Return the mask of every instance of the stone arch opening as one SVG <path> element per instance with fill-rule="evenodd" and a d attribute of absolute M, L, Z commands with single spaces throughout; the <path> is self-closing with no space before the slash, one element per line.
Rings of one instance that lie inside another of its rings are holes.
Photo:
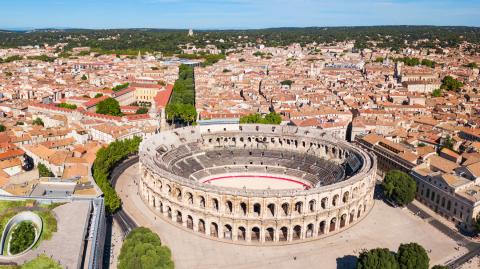
<path fill-rule="evenodd" d="M 280 241 L 287 241 L 288 239 L 288 229 L 287 227 L 283 227 L 280 229 L 279 240 Z"/>
<path fill-rule="evenodd" d="M 272 217 L 275 216 L 275 204 L 271 203 L 272 204 L 268 204 L 267 209 L 268 207 L 268 211 Z"/>
<path fill-rule="evenodd" d="M 184 223 L 183 222 L 182 217 L 182 213 L 179 211 L 177 211 L 176 214 L 176 222 L 180 224 Z"/>
<path fill-rule="evenodd" d="M 182 193 L 180 189 L 178 187 L 176 190 L 177 195 L 177 199 L 178 201 L 182 201 Z"/>
<path fill-rule="evenodd" d="M 316 204 L 316 200 L 310 200 L 309 203 L 309 208 L 310 212 L 314 212 L 315 210 Z"/>
<path fill-rule="evenodd" d="M 198 226 L 198 232 L 203 233 L 205 233 L 205 221 L 203 219 L 199 219 Z"/>
<path fill-rule="evenodd" d="M 169 219 L 172 219 L 172 211 L 170 207 L 168 205 L 167 208 L 167 214 Z"/>
<path fill-rule="evenodd" d="M 348 191 L 344 193 L 342 201 L 344 202 L 342 203 L 347 203 L 349 200 L 349 192 Z"/>
<path fill-rule="evenodd" d="M 295 211 L 297 214 L 301 214 L 303 210 L 303 202 L 299 201 L 300 202 L 295 203 Z"/>
<path fill-rule="evenodd" d="M 330 222 L 329 229 L 330 232 L 334 232 L 336 228 L 336 218 L 332 218 Z"/>
<path fill-rule="evenodd" d="M 326 230 L 326 221 L 321 221 L 319 225 L 319 227 L 318 234 L 320 235 L 325 234 Z"/>
<path fill-rule="evenodd" d="M 308 224 L 307 227 L 306 234 L 306 238 L 308 238 L 313 237 L 314 231 L 314 225 L 312 224 Z"/>
<path fill-rule="evenodd" d="M 274 241 L 274 229 L 270 227 L 271 228 L 267 228 L 266 231 L 265 236 L 265 240 L 266 242 L 270 242 Z"/>
<path fill-rule="evenodd" d="M 261 212 L 261 205 L 259 203 L 255 203 L 253 207 L 253 212 L 255 216 L 260 216 Z"/>
<path fill-rule="evenodd" d="M 205 198 L 202 196 L 200 196 L 199 199 L 199 205 L 201 208 L 205 208 Z"/>
<path fill-rule="evenodd" d="M 188 215 L 187 218 L 187 227 L 188 229 L 192 229 L 193 231 L 193 220 L 192 216 Z"/>
<path fill-rule="evenodd" d="M 283 216 L 288 216 L 289 212 L 289 204 L 287 203 L 283 203 L 281 207 L 282 207 L 282 210 Z"/>
<path fill-rule="evenodd" d="M 240 208 L 243 214 L 243 216 L 246 216 L 247 212 L 247 207 L 246 203 L 242 202 L 241 204 L 240 202 Z"/>
<path fill-rule="evenodd" d="M 323 197 L 325 198 L 322 198 L 321 203 L 321 207 L 322 209 L 326 209 L 327 207 L 328 202 L 328 198 L 327 197 Z"/>
<path fill-rule="evenodd" d="M 259 241 L 260 237 L 260 229 L 258 227 L 254 227 L 253 229 L 252 227 L 251 234 L 251 241 Z"/>
<path fill-rule="evenodd" d="M 232 227 L 230 225 L 226 224 L 224 227 L 224 238 L 230 240 L 232 240 Z"/>
<path fill-rule="evenodd" d="M 357 219 L 361 217 L 361 210 L 362 206 L 359 206 L 357 215 Z"/>
<path fill-rule="evenodd" d="M 340 228 L 344 228 L 346 224 L 347 218 L 347 214 L 343 214 L 341 217 L 340 226 Z"/>
<path fill-rule="evenodd" d="M 188 204 L 192 205 L 193 203 L 193 197 L 192 193 L 188 192 L 186 194 Z"/>
<path fill-rule="evenodd" d="M 246 229 L 243 227 L 239 227 L 238 230 L 238 234 L 237 236 L 238 240 L 242 241 L 246 240 Z"/>
<path fill-rule="evenodd" d="M 210 225 L 210 236 L 218 238 L 218 225 L 214 222 L 213 221 Z"/>
<path fill-rule="evenodd" d="M 355 210 L 352 210 L 350 214 L 349 224 L 353 223 L 354 222 Z"/>
<path fill-rule="evenodd" d="M 219 209 L 219 203 L 217 199 L 215 198 L 213 198 L 212 201 L 212 206 L 213 210 L 218 211 Z"/>
<path fill-rule="evenodd" d="M 302 229 L 300 225 L 296 225 L 295 227 L 294 225 L 293 234 L 293 240 L 298 240 L 302 237 L 301 236 Z"/>
<path fill-rule="evenodd" d="M 337 194 L 335 195 L 334 196 L 332 200 L 332 206 L 334 206 L 334 207 L 338 205 L 338 203 L 339 195 Z"/>
<path fill-rule="evenodd" d="M 231 201 L 227 201 L 226 204 L 226 209 L 225 207 L 226 213 L 233 213 L 233 205 Z"/>

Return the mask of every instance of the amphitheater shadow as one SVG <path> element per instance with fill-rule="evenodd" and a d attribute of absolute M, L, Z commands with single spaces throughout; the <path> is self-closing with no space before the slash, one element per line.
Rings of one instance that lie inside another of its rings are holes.
<path fill-rule="evenodd" d="M 354 269 L 356 268 L 357 260 L 358 259 L 356 256 L 352 255 L 346 255 L 344 256 L 336 259 L 337 269 Z"/>

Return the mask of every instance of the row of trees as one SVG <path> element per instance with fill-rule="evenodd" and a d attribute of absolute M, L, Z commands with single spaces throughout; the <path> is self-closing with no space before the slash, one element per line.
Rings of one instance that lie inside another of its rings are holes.
<path fill-rule="evenodd" d="M 135 268 L 142 269 L 174 269 L 174 264 L 171 258 L 171 252 L 168 247 L 162 246 L 161 241 L 158 235 L 154 233 L 149 229 L 144 227 L 134 229 L 130 232 L 123 243 L 119 257 L 118 269 L 125 269 Z"/>
<path fill-rule="evenodd" d="M 40 177 L 53 177 L 55 176 L 44 164 L 40 163 L 38 163 L 38 169 Z"/>
<path fill-rule="evenodd" d="M 270 113 L 264 116 L 258 113 L 252 114 L 247 115 L 240 118 L 240 123 L 243 124 L 250 123 L 269 124 L 275 124 L 277 125 L 281 123 L 282 119 L 279 113 L 271 112 Z"/>
<path fill-rule="evenodd" d="M 141 140 L 138 136 L 133 138 L 120 141 L 115 141 L 105 148 L 101 148 L 97 153 L 93 168 L 93 178 L 104 194 L 105 203 L 105 207 L 108 213 L 113 213 L 120 208 L 121 202 L 114 188 L 112 187 L 108 178 L 110 174 L 111 169 L 118 163 L 129 156 L 138 152 L 138 150 Z"/>
<path fill-rule="evenodd" d="M 57 105 L 57 107 L 70 109 L 73 110 L 77 108 L 77 105 L 73 104 L 63 103 L 61 103 Z"/>
<path fill-rule="evenodd" d="M 362 252 L 359 257 L 357 263 L 357 269 L 428 269 L 430 260 L 426 251 L 422 246 L 416 243 L 410 243 L 406 244 L 401 244 L 398 249 L 397 253 L 392 252 L 386 248 L 377 248 Z M 448 267 L 437 265 L 431 268 L 434 269 L 445 269 Z"/>
<path fill-rule="evenodd" d="M 173 89 L 172 95 L 166 108 L 167 119 L 173 123 L 178 122 L 184 124 L 190 124 L 194 122 L 197 116 L 197 113 L 195 107 L 195 100 L 194 77 L 194 71 L 193 67 L 186 65 L 180 65 L 179 70 L 179 78 L 175 82 Z"/>
<path fill-rule="evenodd" d="M 6 131 L 6 127 L 2 124 L 0 124 L 0 132 L 5 132 Z"/>
<path fill-rule="evenodd" d="M 111 89 L 116 92 L 117 91 L 118 91 L 128 88 L 130 84 L 127 82 L 128 83 L 124 83 L 116 86 Z"/>
<path fill-rule="evenodd" d="M 405 65 L 410 66 L 414 66 L 423 65 L 432 68 L 434 68 L 436 64 L 436 62 L 431 60 L 425 59 L 420 60 L 419 58 L 411 57 L 413 58 L 408 57 L 404 57 L 402 58 L 398 58 L 394 60 L 397 61 L 405 63 Z M 380 59 L 383 61 L 383 58 Z M 379 60 L 378 57 L 377 60 Z"/>

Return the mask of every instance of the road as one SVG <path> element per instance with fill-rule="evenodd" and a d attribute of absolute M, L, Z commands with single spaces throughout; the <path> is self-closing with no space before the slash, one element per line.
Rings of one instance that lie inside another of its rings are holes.
<path fill-rule="evenodd" d="M 119 225 L 125 237 L 130 231 L 138 226 L 132 218 L 121 208 L 113 215 L 113 218 Z M 114 189 L 120 175 L 128 168 L 133 165 L 137 163 L 139 159 L 138 156 L 133 156 L 116 166 L 112 171 L 110 175 L 110 181 Z"/>
<path fill-rule="evenodd" d="M 460 234 L 441 222 L 431 216 L 429 213 L 418 207 L 411 202 L 407 207 L 408 209 L 416 214 L 438 230 L 457 242 L 458 244 L 463 246 L 468 249 L 468 252 L 461 256 L 447 263 L 448 267 L 453 269 L 458 268 L 471 259 L 477 255 L 480 255 L 480 243 L 473 242 Z"/>

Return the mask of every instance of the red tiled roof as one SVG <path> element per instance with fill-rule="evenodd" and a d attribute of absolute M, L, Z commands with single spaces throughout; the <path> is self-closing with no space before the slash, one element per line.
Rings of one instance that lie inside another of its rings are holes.
<path fill-rule="evenodd" d="M 162 91 L 159 91 L 155 97 L 154 98 L 155 103 L 158 109 L 159 108 L 165 108 L 168 103 L 170 99 L 171 95 L 173 91 L 173 85 L 169 84 L 170 85 L 167 85 L 166 89 Z"/>
<path fill-rule="evenodd" d="M 10 150 L 3 153 L 0 153 L 0 160 L 4 160 L 12 158 L 19 156 L 22 156 L 25 152 L 23 150 L 17 149 L 15 150 Z"/>
<path fill-rule="evenodd" d="M 90 107 L 94 106 L 100 102 L 109 98 L 111 97 L 108 96 L 100 96 L 102 97 L 94 98 L 84 103 L 84 106 L 89 107 Z"/>

